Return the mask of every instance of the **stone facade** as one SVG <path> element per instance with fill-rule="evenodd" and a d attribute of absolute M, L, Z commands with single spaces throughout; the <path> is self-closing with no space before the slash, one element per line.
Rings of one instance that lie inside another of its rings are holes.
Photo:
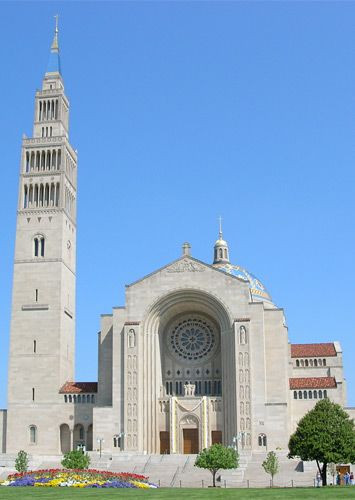
<path fill-rule="evenodd" d="M 0 429 L 7 427 L 6 451 L 12 454 L 23 448 L 33 454 L 57 454 L 81 447 L 112 453 L 194 453 L 216 442 L 235 445 L 246 450 L 286 449 L 289 437 L 299 420 L 320 398 L 327 397 L 344 406 L 346 398 L 341 348 L 337 342 L 326 344 L 290 345 L 283 309 L 276 307 L 264 285 L 254 276 L 239 266 L 231 265 L 228 245 L 220 232 L 213 251 L 213 265 L 200 261 L 190 255 L 190 245 L 185 242 L 181 258 L 126 287 L 126 304 L 102 316 L 99 337 L 98 382 L 74 382 L 76 226 L 76 198 L 77 156 L 70 144 L 68 135 L 69 105 L 61 75 L 57 31 L 52 46 L 49 66 L 43 80 L 42 90 L 36 93 L 33 138 L 24 138 L 22 147 L 14 271 L 8 390 L 8 415 L 0 411 Z M 4 435 L 0 447 L 5 448 Z"/>

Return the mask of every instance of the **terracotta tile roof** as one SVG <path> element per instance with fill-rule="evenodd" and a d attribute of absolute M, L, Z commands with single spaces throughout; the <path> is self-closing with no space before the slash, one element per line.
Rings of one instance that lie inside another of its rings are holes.
<path fill-rule="evenodd" d="M 336 388 L 336 382 L 334 377 L 307 377 L 303 378 L 290 378 L 289 381 L 290 389 L 326 388 Z"/>
<path fill-rule="evenodd" d="M 66 382 L 61 388 L 59 391 L 60 394 L 70 394 L 91 393 L 97 393 L 97 382 Z"/>
<path fill-rule="evenodd" d="M 320 343 L 316 344 L 291 344 L 291 358 L 312 357 L 318 357 L 336 356 L 336 351 L 333 343 Z"/>

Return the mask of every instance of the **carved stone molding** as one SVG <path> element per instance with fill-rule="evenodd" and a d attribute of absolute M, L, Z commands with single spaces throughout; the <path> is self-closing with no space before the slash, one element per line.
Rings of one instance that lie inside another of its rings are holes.
<path fill-rule="evenodd" d="M 166 272 L 171 273 L 193 272 L 201 272 L 205 271 L 205 267 L 197 263 L 193 262 L 189 260 L 183 260 L 178 262 L 167 268 Z"/>

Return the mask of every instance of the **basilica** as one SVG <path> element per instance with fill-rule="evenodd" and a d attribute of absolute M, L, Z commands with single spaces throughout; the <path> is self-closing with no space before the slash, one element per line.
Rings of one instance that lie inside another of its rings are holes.
<path fill-rule="evenodd" d="M 220 226 L 216 241 L 211 246 L 211 262 L 204 262 L 195 257 L 188 242 L 184 243 L 174 262 L 162 262 L 162 267 L 126 286 L 125 304 L 100 317 L 98 381 L 79 382 L 74 379 L 75 333 L 77 154 L 69 142 L 69 102 L 65 92 L 59 57 L 58 32 L 56 28 L 42 87 L 35 95 L 35 109 L 32 137 L 22 137 L 11 319 L 8 384 L 8 409 L 0 411 L 0 450 L 15 454 L 21 449 L 40 455 L 58 455 L 73 449 L 98 450 L 112 455 L 124 452 L 151 454 L 194 454 L 214 443 L 237 446 L 244 450 L 286 449 L 289 437 L 300 419 L 318 400 L 327 397 L 344 407 L 346 400 L 341 347 L 337 341 L 318 344 L 290 344 L 284 310 L 276 305 L 266 287 L 254 275 L 232 261 L 228 244 Z"/>

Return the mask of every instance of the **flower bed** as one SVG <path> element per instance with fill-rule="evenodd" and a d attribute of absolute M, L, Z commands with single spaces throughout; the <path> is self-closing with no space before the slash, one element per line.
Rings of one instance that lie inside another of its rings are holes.
<path fill-rule="evenodd" d="M 148 478 L 144 476 L 130 473 L 117 473 L 106 471 L 102 471 L 91 469 L 66 470 L 64 469 L 46 469 L 44 470 L 30 471 L 23 473 L 10 474 L 6 481 L 0 481 L 0 486 L 5 486 L 14 487 L 18 486 L 49 487 L 65 487 L 88 488 L 140 488 L 144 489 L 157 488 L 157 486 L 148 482 Z"/>

